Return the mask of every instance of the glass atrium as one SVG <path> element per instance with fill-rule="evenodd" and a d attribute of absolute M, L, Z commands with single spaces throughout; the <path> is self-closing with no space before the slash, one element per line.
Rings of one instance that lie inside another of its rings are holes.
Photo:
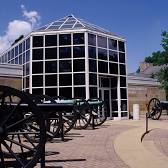
<path fill-rule="evenodd" d="M 16 43 L 8 50 L 0 55 L 0 63 L 4 63 L 19 64 L 23 65 L 22 87 L 24 91 L 36 94 L 45 94 L 51 96 L 58 96 L 56 95 L 64 96 L 68 98 L 84 98 L 86 99 L 99 97 L 106 101 L 108 108 L 108 117 L 115 119 L 124 117 L 128 117 L 128 106 L 126 60 L 126 56 L 125 39 L 115 35 L 108 31 L 95 25 L 88 23 L 83 20 L 70 15 L 42 27 L 32 32 L 26 37 L 25 37 Z"/>

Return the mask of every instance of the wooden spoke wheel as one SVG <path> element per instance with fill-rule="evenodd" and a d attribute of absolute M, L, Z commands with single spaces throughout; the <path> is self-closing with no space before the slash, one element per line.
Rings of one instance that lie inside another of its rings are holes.
<path fill-rule="evenodd" d="M 30 168 L 34 167 L 41 157 L 42 150 L 43 146 L 44 148 L 45 142 L 44 121 L 39 109 L 33 102 L 31 98 L 24 93 L 15 89 L 5 86 L 0 86 L 0 143 L 0 167 L 3 168 L 13 167 L 14 168 Z M 36 130 L 36 129 L 29 130 L 30 126 L 35 123 L 40 129 Z M 38 141 L 33 141 L 34 137 L 38 137 Z"/>
<path fill-rule="evenodd" d="M 77 116 L 76 122 L 74 126 L 75 129 L 83 129 L 87 128 L 91 121 L 91 111 L 89 105 L 87 101 L 83 99 L 77 99 L 76 102 L 77 106 L 76 110 Z"/>
<path fill-rule="evenodd" d="M 61 133 L 61 124 L 63 124 L 64 134 L 70 131 L 73 127 L 76 121 L 76 115 L 75 111 L 68 111 L 62 112 L 62 121 L 60 121 L 59 114 L 60 116 L 59 112 L 52 111 L 47 114 L 46 115 L 47 126 L 46 130 L 47 130 L 46 134 L 49 139 L 56 138 L 56 137 L 60 137 Z M 66 98 L 60 97 L 52 97 L 45 95 L 33 95 L 33 98 L 36 103 L 57 103 L 56 100 L 57 99 L 61 100 Z M 61 122 L 63 123 L 60 123 Z"/>
<path fill-rule="evenodd" d="M 74 125 L 76 122 L 77 118 L 77 114 L 75 109 L 76 109 L 74 105 L 74 110 L 70 111 L 66 111 L 62 113 L 62 118 L 63 116 L 62 121 L 63 119 L 64 134 L 65 134 L 71 130 L 74 126 Z M 52 99 L 53 99 L 58 103 L 64 102 L 65 103 L 73 103 L 76 101 L 73 99 L 68 99 L 64 97 L 60 96 L 55 96 L 57 97 L 52 97 Z M 56 125 L 57 125 L 57 120 L 56 120 L 52 122 L 52 128 L 50 128 L 54 130 Z M 58 131 L 60 131 L 59 129 Z"/>
<path fill-rule="evenodd" d="M 149 117 L 154 120 L 158 120 L 160 117 L 162 113 L 162 109 L 161 104 L 159 100 L 160 99 L 154 98 L 152 98 L 149 102 L 148 107 L 147 105 L 148 115 Z"/>
<path fill-rule="evenodd" d="M 107 117 L 107 108 L 105 102 L 99 99 L 89 99 L 88 102 L 92 112 L 92 117 L 94 117 L 94 124 L 95 126 L 99 126 L 101 125 L 106 121 Z M 91 119 L 91 123 L 92 125 L 92 121 Z"/>

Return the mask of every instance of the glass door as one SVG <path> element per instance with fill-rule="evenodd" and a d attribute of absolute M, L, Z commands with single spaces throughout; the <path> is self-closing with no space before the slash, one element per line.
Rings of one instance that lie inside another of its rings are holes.
<path fill-rule="evenodd" d="M 113 116 L 109 113 L 111 112 L 111 102 L 110 104 L 111 100 L 110 94 L 111 90 L 108 88 L 100 88 L 99 93 L 100 98 L 105 101 L 107 108 L 107 117 L 111 117 L 110 118 Z"/>

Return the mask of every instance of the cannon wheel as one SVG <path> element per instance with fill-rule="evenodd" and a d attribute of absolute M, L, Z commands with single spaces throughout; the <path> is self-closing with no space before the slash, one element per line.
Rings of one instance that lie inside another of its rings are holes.
<path fill-rule="evenodd" d="M 41 156 L 43 147 L 44 147 L 45 143 L 44 121 L 38 107 L 34 104 L 32 100 L 27 94 L 10 87 L 0 85 L 0 142 L 0 167 L 3 168 L 9 167 L 18 168 L 31 168 L 35 166 L 39 160 Z M 39 125 L 40 130 L 31 129 L 30 132 L 29 126 L 34 123 Z M 38 137 L 38 141 L 33 141 L 34 137 Z"/>
<path fill-rule="evenodd" d="M 160 99 L 154 98 L 152 98 L 149 102 L 147 109 L 148 111 L 148 115 L 151 119 L 156 120 L 158 120 L 160 117 L 162 113 L 162 109 L 161 104 L 159 100 Z"/>
<path fill-rule="evenodd" d="M 71 130 L 74 126 L 74 123 L 75 125 L 77 119 L 77 115 L 75 105 L 74 108 L 72 111 L 66 111 L 62 113 L 62 118 L 63 116 L 62 121 L 63 119 L 64 134 L 65 134 Z M 58 101 L 56 100 L 69 100 L 65 97 L 61 96 L 55 96 L 51 98 L 56 102 Z M 53 128 L 54 130 L 54 127 Z"/>
<path fill-rule="evenodd" d="M 50 112 L 47 116 L 47 131 L 46 133 L 49 139 L 56 138 L 54 137 L 59 137 L 61 133 L 61 127 L 59 121 L 59 115 L 58 113 L 53 111 L 54 112 Z M 70 131 L 73 127 L 76 121 L 76 115 L 75 111 L 69 111 L 71 112 L 66 111 L 61 113 L 63 118 L 62 118 L 64 130 L 64 134 L 65 134 Z M 32 95 L 33 99 L 36 103 L 56 103 L 55 99 L 65 99 L 62 97 L 51 97 L 47 95 Z"/>
<path fill-rule="evenodd" d="M 91 110 L 89 106 L 89 104 L 86 100 L 82 99 L 76 99 L 76 106 L 77 104 L 76 111 L 77 115 L 76 122 L 74 126 L 75 129 L 83 129 L 87 128 L 91 121 Z"/>
<path fill-rule="evenodd" d="M 91 102 L 97 101 L 101 101 L 97 104 L 93 105 L 90 105 L 93 107 L 91 107 L 93 118 L 94 116 L 94 124 L 95 126 L 99 126 L 101 125 L 106 121 L 107 117 L 107 107 L 104 101 L 103 101 L 99 99 L 94 99 L 96 100 L 92 99 L 87 100 L 89 101 L 93 101 Z"/>

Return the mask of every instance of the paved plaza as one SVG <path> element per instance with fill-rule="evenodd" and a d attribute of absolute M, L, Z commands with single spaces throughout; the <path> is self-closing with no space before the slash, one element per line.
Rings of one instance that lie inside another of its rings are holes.
<path fill-rule="evenodd" d="M 113 121 L 107 121 L 100 127 L 94 130 L 90 129 L 82 130 L 71 130 L 65 138 L 65 142 L 63 142 L 59 139 L 55 139 L 51 142 L 47 142 L 46 147 L 46 166 L 52 168 L 167 168 L 168 158 L 168 116 L 162 118 L 158 121 L 149 120 L 149 128 L 150 132 L 145 136 L 141 143 L 141 137 L 145 130 L 145 118 L 141 117 L 138 121 L 131 120 Z M 41 167 L 38 164 L 37 167 Z"/>

